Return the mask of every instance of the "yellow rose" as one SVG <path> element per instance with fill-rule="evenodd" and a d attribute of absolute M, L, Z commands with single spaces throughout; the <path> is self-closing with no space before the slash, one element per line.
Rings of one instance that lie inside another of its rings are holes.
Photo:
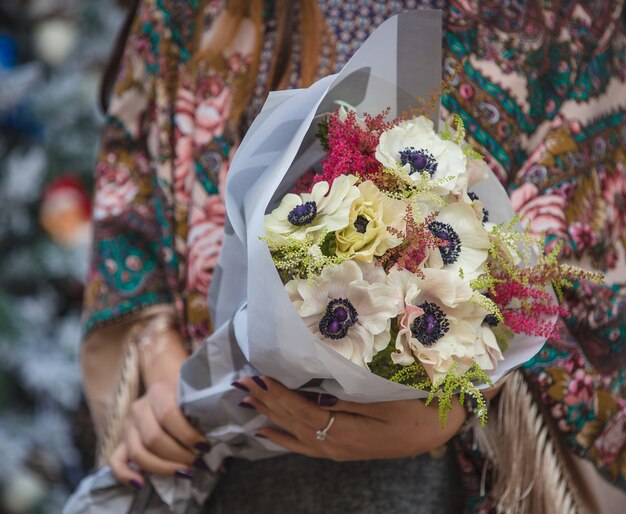
<path fill-rule="evenodd" d="M 371 181 L 367 181 L 358 186 L 360 195 L 353 203 L 350 210 L 348 227 L 336 232 L 337 255 L 364 262 L 372 262 L 374 256 L 381 256 L 389 249 L 402 244 L 402 239 L 391 233 L 386 228 L 391 227 L 400 231 L 404 230 L 404 217 L 408 206 L 405 202 L 387 197 Z"/>

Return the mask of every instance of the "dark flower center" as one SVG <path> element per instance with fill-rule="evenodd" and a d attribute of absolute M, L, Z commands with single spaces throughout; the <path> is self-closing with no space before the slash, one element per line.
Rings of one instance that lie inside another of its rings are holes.
<path fill-rule="evenodd" d="M 309 201 L 305 203 L 297 206 L 290 211 L 287 218 L 290 223 L 295 226 L 302 226 L 307 225 L 313 222 L 317 214 L 317 206 L 315 201 Z"/>
<path fill-rule="evenodd" d="M 357 232 L 363 234 L 366 232 L 367 227 L 369 223 L 369 220 L 363 216 L 362 215 L 358 215 L 354 223 L 354 226 Z"/>
<path fill-rule="evenodd" d="M 349 300 L 342 298 L 332 300 L 328 303 L 326 311 L 319 323 L 319 329 L 321 334 L 325 337 L 331 339 L 342 339 L 347 335 L 349 328 L 353 326 L 358 320 L 358 314 L 356 310 Z"/>
<path fill-rule="evenodd" d="M 500 322 L 497 316 L 493 314 L 490 313 L 485 316 L 483 322 L 490 326 L 494 327 L 498 326 Z"/>
<path fill-rule="evenodd" d="M 449 323 L 444 313 L 439 306 L 431 302 L 424 302 L 418 306 L 425 312 L 420 317 L 416 318 L 411 326 L 411 333 L 419 342 L 425 346 L 431 346 L 447 333 L 449 329 Z"/>
<path fill-rule="evenodd" d="M 482 223 L 485 223 L 489 221 L 489 211 L 483 207 L 482 212 L 483 210 L 483 214 Z M 469 198 L 473 201 L 479 200 L 479 198 L 477 194 L 473 192 L 468 192 L 468 194 Z"/>
<path fill-rule="evenodd" d="M 428 226 L 431 233 L 441 240 L 444 244 L 438 247 L 444 264 L 451 264 L 457 261 L 459 257 L 461 248 L 461 241 L 459 236 L 450 225 L 437 221 L 433 221 Z"/>
<path fill-rule="evenodd" d="M 417 173 L 428 172 L 431 178 L 437 170 L 438 163 L 428 151 L 421 149 L 417 150 L 413 147 L 408 147 L 399 152 L 402 165 L 409 164 L 411 169 L 410 174 Z"/>

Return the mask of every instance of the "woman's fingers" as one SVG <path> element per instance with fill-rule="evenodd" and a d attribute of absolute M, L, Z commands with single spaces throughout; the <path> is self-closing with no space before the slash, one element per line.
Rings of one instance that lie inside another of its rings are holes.
<path fill-rule="evenodd" d="M 319 427 L 320 422 L 329 417 L 319 410 L 350 413 L 383 421 L 398 415 L 406 415 L 406 409 L 415 409 L 415 402 L 409 400 L 405 401 L 365 403 L 342 401 L 331 395 L 323 393 L 313 397 L 289 390 L 277 381 L 267 377 L 244 377 L 238 381 L 249 390 L 251 395 L 264 403 L 273 410 L 277 412 L 284 410 L 313 427 Z"/>
<path fill-rule="evenodd" d="M 190 451 L 206 451 L 208 444 L 205 437 L 191 425 L 180 409 L 176 396 L 176 385 L 172 385 L 165 383 L 156 383 L 151 386 L 146 395 L 156 419 L 159 425 L 173 438 Z"/>
<path fill-rule="evenodd" d="M 159 382 L 151 385 L 143 396 L 134 402 L 124 427 L 123 440 L 115 450 L 110 459 L 111 468 L 118 480 L 135 488 L 141 488 L 144 482 L 141 474 L 135 470 L 135 466 L 145 472 L 168 476 L 176 475 L 182 478 L 191 478 L 190 466 L 195 466 L 201 469 L 207 469 L 197 454 L 209 451 L 209 445 L 204 436 L 192 427 L 179 408 L 176 396 L 177 382 Z"/>
<path fill-rule="evenodd" d="M 142 489 L 144 482 L 142 475 L 134 470 L 129 466 L 127 450 L 126 446 L 122 441 L 115 449 L 112 453 L 109 459 L 109 465 L 114 475 L 120 483 L 126 484 L 135 489 Z"/>
<path fill-rule="evenodd" d="M 239 381 L 249 389 L 251 396 L 262 403 L 277 416 L 286 420 L 293 419 L 305 424 L 314 431 L 325 426 L 329 418 L 328 414 L 322 410 L 312 402 L 299 393 L 290 390 L 286 388 L 280 383 L 266 377 L 247 377 Z"/>
<path fill-rule="evenodd" d="M 383 421 L 388 419 L 397 415 L 406 415 L 409 410 L 418 408 L 417 404 L 411 400 L 404 402 L 401 401 L 389 402 L 359 403 L 340 400 L 333 396 L 325 393 L 320 393 L 317 398 L 317 403 L 319 407 L 325 410 L 339 412 L 346 412 Z"/>
<path fill-rule="evenodd" d="M 281 429 L 288 432 L 301 441 L 307 444 L 313 440 L 315 431 L 313 428 L 294 417 L 282 411 L 278 412 L 274 410 L 256 398 L 251 396 L 244 397 L 244 402 L 252 407 L 259 413 L 265 416 L 275 425 Z"/>
<path fill-rule="evenodd" d="M 163 429 L 159 423 L 154 412 L 147 403 L 140 400 L 134 404 L 132 410 L 133 422 L 139 432 L 143 446 L 151 453 L 165 460 L 184 463 L 188 466 L 192 465 L 197 457 L 195 453 L 183 446 L 175 439 Z"/>
<path fill-rule="evenodd" d="M 336 461 L 360 460 L 368 457 L 367 449 L 355 448 L 341 440 L 331 437 L 332 427 L 325 440 L 318 440 L 314 437 L 311 441 L 304 441 L 299 438 L 287 433 L 267 427 L 259 430 L 258 435 L 269 440 L 291 452 L 302 454 L 309 457 L 330 459 Z"/>
<path fill-rule="evenodd" d="M 321 457 L 323 456 L 319 449 L 304 443 L 292 435 L 272 428 L 264 428 L 259 431 L 259 436 L 269 440 L 287 450 L 291 452 L 298 453 L 310 457 Z"/>
<path fill-rule="evenodd" d="M 298 392 L 290 391 L 279 383 L 267 377 L 242 377 L 234 386 L 249 393 L 242 406 L 251 406 L 284 431 L 267 428 L 260 429 L 259 433 L 273 442 L 291 451 L 314 457 L 328 458 L 337 461 L 398 458 L 424 453 L 445 444 L 458 430 L 465 418 L 465 409 L 457 402 L 453 402 L 445 428 L 442 428 L 438 415 L 437 401 L 427 407 L 423 400 L 404 400 L 365 404 L 340 400 L 328 394 L 322 394 L 313 400 Z M 316 438 L 321 430 L 326 437 L 321 441 Z M 334 423 L 330 424 L 333 415 Z"/>
<path fill-rule="evenodd" d="M 124 445 L 126 446 L 127 460 L 131 461 L 144 471 L 161 475 L 168 476 L 174 475 L 187 478 L 191 478 L 191 472 L 187 464 L 183 462 L 168 461 L 152 453 L 145 447 L 137 430 L 132 424 L 128 423 L 126 425 Z"/>

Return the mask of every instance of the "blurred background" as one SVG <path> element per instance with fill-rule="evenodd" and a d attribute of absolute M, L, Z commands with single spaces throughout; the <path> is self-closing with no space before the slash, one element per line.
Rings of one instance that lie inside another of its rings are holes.
<path fill-rule="evenodd" d="M 41 513 L 58 514 L 69 493 L 93 463 L 94 437 L 81 391 L 78 356 L 81 335 L 80 312 L 90 241 L 90 216 L 91 178 L 103 116 L 97 107 L 100 78 L 124 15 L 124 3 L 111 0 L 0 0 L 0 514 Z"/>

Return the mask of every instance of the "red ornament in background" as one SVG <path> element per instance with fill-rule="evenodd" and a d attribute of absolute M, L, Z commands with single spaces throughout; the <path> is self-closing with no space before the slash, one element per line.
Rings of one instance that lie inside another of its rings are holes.
<path fill-rule="evenodd" d="M 55 178 L 43 191 L 40 209 L 40 223 L 55 242 L 63 246 L 73 247 L 88 244 L 91 238 L 91 217 L 92 207 L 89 195 L 79 179 L 72 175 L 66 174 Z"/>

